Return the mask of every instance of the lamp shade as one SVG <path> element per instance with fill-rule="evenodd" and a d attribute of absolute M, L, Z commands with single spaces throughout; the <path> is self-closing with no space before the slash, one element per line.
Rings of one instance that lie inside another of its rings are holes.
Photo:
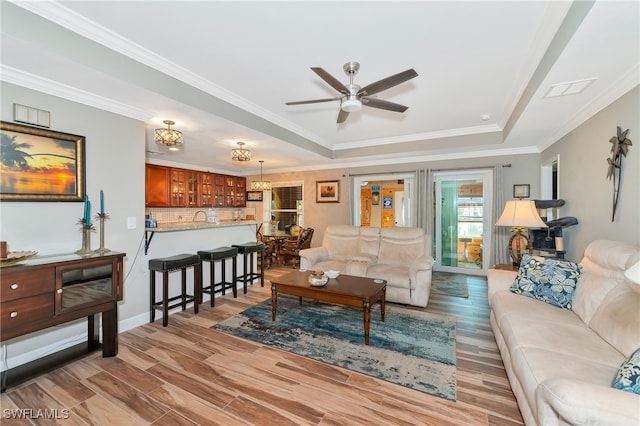
<path fill-rule="evenodd" d="M 534 201 L 516 200 L 507 201 L 504 210 L 496 223 L 497 226 L 516 226 L 530 228 L 547 228 L 548 226 L 543 222 L 538 213 Z"/>
<path fill-rule="evenodd" d="M 251 184 L 251 189 L 254 190 L 263 190 L 263 191 L 272 189 L 271 183 L 268 181 L 264 181 L 262 175 L 262 169 L 264 161 L 265 160 L 259 160 L 260 166 L 260 181 L 253 181 Z"/>

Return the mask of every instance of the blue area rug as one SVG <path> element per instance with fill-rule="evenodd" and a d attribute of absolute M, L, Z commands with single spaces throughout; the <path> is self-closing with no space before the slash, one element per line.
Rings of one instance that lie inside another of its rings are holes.
<path fill-rule="evenodd" d="M 432 292 L 463 298 L 469 298 L 467 282 L 467 276 L 465 275 L 436 271 L 432 271 Z"/>
<path fill-rule="evenodd" d="M 368 375 L 450 400 L 456 401 L 455 355 L 456 345 L 456 319 L 387 304 L 385 322 L 381 322 L 379 304 L 374 306 L 371 315 L 369 347 L 364 344 L 363 312 L 357 309 L 312 301 L 305 299 L 300 306 L 297 298 L 279 295 L 276 322 L 271 321 L 271 303 L 269 299 L 211 327 L 216 330 L 296 354 Z"/>

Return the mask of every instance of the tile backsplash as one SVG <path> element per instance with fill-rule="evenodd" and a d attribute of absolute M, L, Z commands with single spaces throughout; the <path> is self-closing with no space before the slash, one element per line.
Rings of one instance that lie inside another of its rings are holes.
<path fill-rule="evenodd" d="M 196 213 L 200 212 L 197 217 L 197 221 L 206 221 L 209 208 L 146 208 L 145 213 L 149 218 L 154 219 L 159 223 L 174 222 L 190 222 L 194 221 Z M 219 221 L 234 220 L 238 217 L 242 219 L 255 220 L 255 208 L 221 208 L 216 209 L 212 209 L 216 214 Z"/>

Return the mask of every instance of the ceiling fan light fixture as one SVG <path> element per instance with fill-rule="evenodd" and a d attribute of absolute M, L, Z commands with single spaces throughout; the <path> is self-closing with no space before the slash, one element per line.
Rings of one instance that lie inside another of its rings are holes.
<path fill-rule="evenodd" d="M 242 147 L 246 144 L 243 142 L 237 142 L 240 148 L 236 148 L 232 149 L 232 160 L 235 161 L 249 161 L 251 158 L 251 151 Z"/>
<path fill-rule="evenodd" d="M 178 151 L 180 146 L 184 145 L 184 139 L 183 134 L 179 131 L 169 128 L 176 123 L 171 120 L 164 120 L 163 123 L 167 125 L 167 128 L 156 129 L 154 132 L 154 139 L 157 144 L 163 145 L 169 147 L 170 150 L 174 151 Z"/>
<path fill-rule="evenodd" d="M 361 109 L 362 105 L 362 103 L 360 99 L 359 99 L 355 96 L 348 96 L 343 100 L 341 104 L 341 108 L 343 111 L 351 113 L 351 112 L 355 112 Z"/>

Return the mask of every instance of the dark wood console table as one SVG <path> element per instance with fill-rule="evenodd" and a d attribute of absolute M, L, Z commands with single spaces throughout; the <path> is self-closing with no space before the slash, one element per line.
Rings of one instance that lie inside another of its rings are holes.
<path fill-rule="evenodd" d="M 126 253 L 109 252 L 85 256 L 68 254 L 34 257 L 16 265 L 0 268 L 0 341 L 5 342 L 10 339 L 87 316 L 88 322 L 88 338 L 83 350 L 86 353 L 102 347 L 102 357 L 111 357 L 116 355 L 118 350 L 118 327 L 117 302 L 123 298 L 123 259 Z M 2 392 L 10 386 L 38 373 L 52 368 L 52 362 L 59 363 L 59 358 L 53 356 L 48 362 L 39 360 L 2 372 Z M 102 317 L 103 342 L 99 342 L 100 327 L 94 316 L 100 313 Z"/>

